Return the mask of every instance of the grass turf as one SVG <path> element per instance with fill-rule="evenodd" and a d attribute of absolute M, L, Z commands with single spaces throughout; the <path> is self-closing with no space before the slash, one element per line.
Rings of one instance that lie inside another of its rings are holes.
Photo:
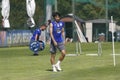
<path fill-rule="evenodd" d="M 103 43 L 102 45 L 103 51 L 101 56 L 86 56 L 85 54 L 93 52 L 97 51 L 96 50 L 93 43 L 88 43 L 90 44 L 82 44 L 82 53 L 84 54 L 77 56 L 66 56 L 64 61 L 63 61 L 61 65 L 63 69 L 63 71 L 55 73 L 53 72 L 52 71 L 51 65 L 49 61 L 50 57 L 48 44 L 46 47 L 44 51 L 40 52 L 39 56 L 32 56 L 32 52 L 30 51 L 28 47 L 16 47 L 4 48 L 0 48 L 0 80 L 119 80 L 120 68 L 120 56 L 116 56 L 116 65 L 114 68 L 113 63 L 113 59 L 111 55 L 109 54 L 112 54 L 112 50 L 111 43 Z M 67 54 L 70 53 L 74 53 L 75 51 L 75 44 L 73 43 L 68 43 L 66 46 Z M 118 54 L 120 52 L 119 47 L 120 47 L 120 43 L 115 43 L 115 47 Z M 56 58 L 57 60 L 60 54 L 57 54 Z"/>

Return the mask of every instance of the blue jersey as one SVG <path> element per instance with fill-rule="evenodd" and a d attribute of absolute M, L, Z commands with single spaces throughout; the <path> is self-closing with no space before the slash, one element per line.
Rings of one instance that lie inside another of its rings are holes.
<path fill-rule="evenodd" d="M 59 42 L 63 42 L 62 33 L 62 29 L 64 26 L 64 22 L 60 21 L 58 22 L 54 21 L 52 22 L 53 28 L 53 36 L 56 42 L 61 43 Z"/>
<path fill-rule="evenodd" d="M 39 38 L 40 34 L 41 36 L 41 30 L 39 28 L 37 29 L 33 32 L 33 37 L 32 35 L 31 40 L 35 40 L 35 36 L 38 35 L 37 40 L 38 42 Z"/>

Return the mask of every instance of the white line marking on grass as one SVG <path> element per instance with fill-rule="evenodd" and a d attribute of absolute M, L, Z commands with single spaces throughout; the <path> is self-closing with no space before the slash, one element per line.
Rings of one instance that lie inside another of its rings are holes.
<path fill-rule="evenodd" d="M 86 54 L 86 56 L 98 56 L 98 54 Z"/>
<path fill-rule="evenodd" d="M 115 55 L 120 56 L 120 54 L 109 54 L 111 55 Z"/>
<path fill-rule="evenodd" d="M 76 54 L 66 54 L 66 56 L 79 56 Z"/>

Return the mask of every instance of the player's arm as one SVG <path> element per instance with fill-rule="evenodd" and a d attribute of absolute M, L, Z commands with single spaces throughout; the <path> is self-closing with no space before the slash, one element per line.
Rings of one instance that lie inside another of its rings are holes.
<path fill-rule="evenodd" d="M 36 34 L 35 37 L 35 41 L 39 40 L 38 39 L 38 34 Z"/>
<path fill-rule="evenodd" d="M 63 36 L 64 43 L 65 45 L 65 31 L 63 27 L 62 30 L 62 38 Z"/>
<path fill-rule="evenodd" d="M 55 46 L 57 45 L 57 43 L 54 38 L 53 33 L 53 25 L 54 24 L 50 23 L 49 32 L 50 30 L 50 36 Z"/>
<path fill-rule="evenodd" d="M 39 34 L 38 30 L 35 30 L 35 41 L 38 41 L 39 39 L 39 35 L 37 34 Z"/>

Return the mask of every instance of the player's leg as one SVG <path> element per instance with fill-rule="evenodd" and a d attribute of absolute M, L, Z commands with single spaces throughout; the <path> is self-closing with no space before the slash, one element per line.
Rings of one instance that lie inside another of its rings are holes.
<path fill-rule="evenodd" d="M 55 63 L 55 58 L 56 54 L 51 53 L 51 55 L 50 59 L 51 65 L 54 65 Z"/>
<path fill-rule="evenodd" d="M 60 55 L 58 62 L 57 60 L 56 66 L 57 70 L 61 71 L 62 70 L 60 66 L 60 63 L 64 60 L 65 56 L 65 50 L 62 50 L 61 53 L 61 57 Z"/>
<path fill-rule="evenodd" d="M 51 53 L 51 56 L 50 61 L 52 66 L 53 72 L 57 72 L 57 70 L 55 64 L 55 58 L 56 54 Z"/>
<path fill-rule="evenodd" d="M 56 52 L 56 46 L 55 48 L 54 44 L 51 43 L 50 46 L 50 51 L 51 55 L 50 60 L 53 70 L 53 72 L 57 72 L 55 64 L 55 60 Z"/>
<path fill-rule="evenodd" d="M 67 51 L 63 50 L 61 52 L 61 56 L 59 57 L 59 61 L 61 61 L 62 62 L 65 56 L 66 52 Z"/>
<path fill-rule="evenodd" d="M 62 70 L 60 66 L 60 63 L 64 60 L 65 56 L 66 53 L 64 44 L 63 43 L 59 43 L 61 44 L 58 44 L 58 48 L 61 52 L 61 54 L 57 63 L 56 62 L 56 66 L 57 70 L 61 71 Z"/>

